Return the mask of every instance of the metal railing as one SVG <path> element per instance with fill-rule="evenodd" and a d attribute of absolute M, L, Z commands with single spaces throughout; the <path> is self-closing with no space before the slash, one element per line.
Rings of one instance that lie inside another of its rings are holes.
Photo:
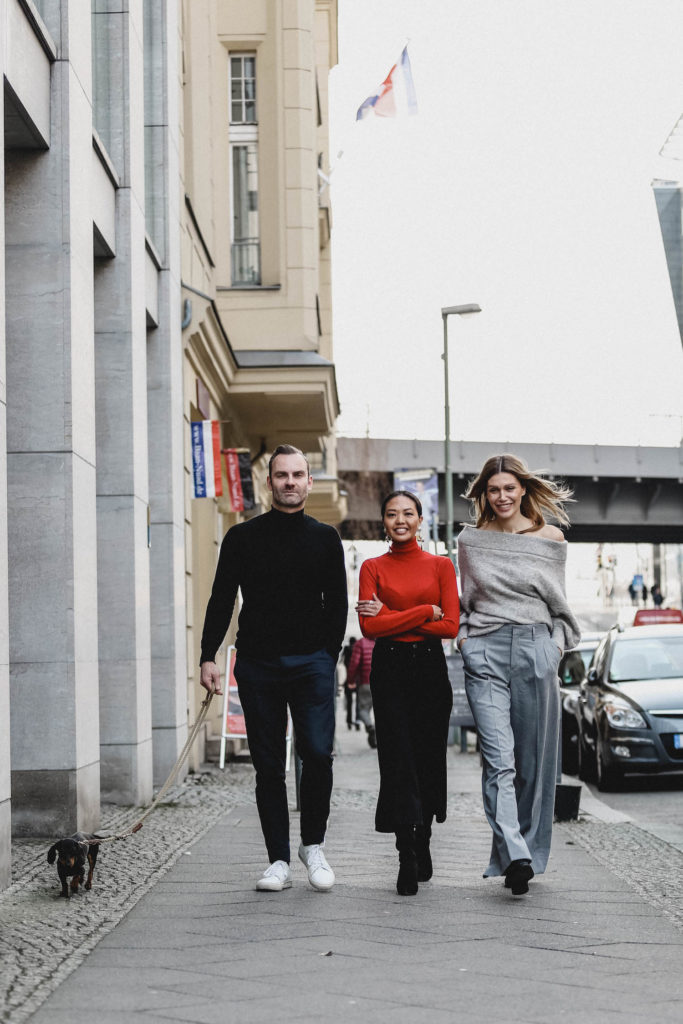
<path fill-rule="evenodd" d="M 232 271 L 231 278 L 233 286 L 256 285 L 261 285 L 260 250 L 260 243 L 258 239 L 248 239 L 232 243 L 231 250 L 231 261 Z"/>

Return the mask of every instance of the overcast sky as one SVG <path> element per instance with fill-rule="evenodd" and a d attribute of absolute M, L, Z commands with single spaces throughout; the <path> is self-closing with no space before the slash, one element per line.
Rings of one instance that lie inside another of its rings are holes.
<path fill-rule="evenodd" d="M 341 434 L 431 438 L 443 437 L 442 306 L 478 302 L 483 313 L 467 320 L 449 319 L 453 439 L 642 444 L 679 443 L 683 420 L 683 358 L 651 185 L 653 178 L 680 178 L 683 163 L 658 157 L 658 151 L 683 110 L 683 1 L 672 0 L 339 0 L 339 64 L 331 76 L 334 344 L 342 411 Z M 354 122 L 357 106 L 376 90 L 408 39 L 419 116 Z"/>

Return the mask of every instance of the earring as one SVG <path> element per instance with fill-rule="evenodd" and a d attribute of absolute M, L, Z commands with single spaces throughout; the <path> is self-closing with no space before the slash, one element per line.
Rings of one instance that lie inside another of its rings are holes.
<path fill-rule="evenodd" d="M 385 530 L 385 537 L 384 535 L 385 542 L 389 545 L 391 545 L 391 539 L 388 533 Z"/>
<path fill-rule="evenodd" d="M 423 537 L 420 529 L 417 533 L 416 538 L 418 544 L 422 545 L 423 541 Z"/>

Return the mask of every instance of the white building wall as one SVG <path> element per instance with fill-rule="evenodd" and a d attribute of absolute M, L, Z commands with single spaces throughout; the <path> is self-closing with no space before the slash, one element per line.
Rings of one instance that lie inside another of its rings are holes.
<path fill-rule="evenodd" d="M 102 795 L 119 803 L 145 804 L 152 796 L 150 585 L 148 532 L 147 358 L 144 149 L 143 26 L 142 4 L 98 5 L 93 15 L 93 37 L 96 50 L 94 123 L 121 182 L 116 194 L 116 257 L 98 262 L 95 269 L 95 339 L 97 438 L 98 586 L 99 624 L 101 765 Z"/>
<path fill-rule="evenodd" d="M 7 593 L 7 484 L 6 459 L 6 383 L 5 344 L 4 215 L 0 220 L 0 889 L 9 885 L 11 874 L 11 781 L 9 702 L 9 647 Z M 0 33 L 0 80 L 4 80 L 7 58 L 5 33 Z M 4 146 L 0 152 L 0 209 L 4 209 Z M 0 95 L 0 124 L 4 124 L 4 90 Z"/>
<path fill-rule="evenodd" d="M 179 102 L 181 83 L 179 5 L 172 0 L 144 0 L 145 71 L 145 142 L 147 157 L 146 226 L 161 263 L 157 278 L 158 325 L 147 331 L 147 363 L 150 517 L 151 641 L 152 721 L 154 782 L 158 785 L 164 782 L 187 738 L 186 636 L 184 517 L 183 387 L 180 294 L 180 203 Z"/>
<path fill-rule="evenodd" d="M 99 770 L 95 470 L 95 435 L 92 268 L 93 231 L 88 192 L 92 145 L 90 110 L 91 98 L 90 0 L 64 0 L 54 23 L 59 33 L 54 41 L 58 55 L 50 73 L 50 148 L 6 151 L 5 227 L 6 231 L 7 439 L 11 709 L 12 813 L 15 833 L 49 835 L 75 828 L 96 828 L 99 816 Z"/>

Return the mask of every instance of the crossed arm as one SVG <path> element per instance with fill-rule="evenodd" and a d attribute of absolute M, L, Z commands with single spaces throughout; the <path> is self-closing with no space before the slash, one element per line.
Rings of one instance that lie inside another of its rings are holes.
<path fill-rule="evenodd" d="M 371 569 L 364 564 L 361 568 L 359 587 L 359 599 L 356 606 L 362 633 L 373 640 L 406 632 L 415 632 L 430 636 L 447 638 L 457 634 L 459 610 L 456 579 L 452 564 L 444 559 L 444 565 L 440 569 L 440 599 L 442 604 L 419 604 L 403 610 L 390 609 L 379 597 L 377 581 Z"/>

